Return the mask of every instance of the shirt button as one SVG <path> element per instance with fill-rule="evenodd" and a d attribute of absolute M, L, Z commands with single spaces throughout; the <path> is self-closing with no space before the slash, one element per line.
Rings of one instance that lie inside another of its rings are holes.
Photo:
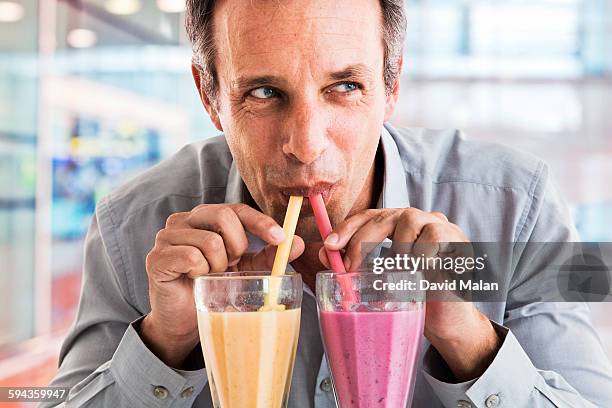
<path fill-rule="evenodd" d="M 472 404 L 468 401 L 464 400 L 458 400 L 457 403 L 457 408 L 472 408 Z"/>
<path fill-rule="evenodd" d="M 492 394 L 494 395 L 491 395 L 485 400 L 485 404 L 487 408 L 495 408 L 499 406 L 500 400 L 499 396 L 496 394 Z"/>
<path fill-rule="evenodd" d="M 191 397 L 194 391 L 194 387 L 193 386 L 189 386 L 191 387 L 186 388 L 181 392 L 180 397 L 184 399 Z"/>
<path fill-rule="evenodd" d="M 168 391 L 165 387 L 161 386 L 155 386 L 153 392 L 155 396 L 155 397 L 162 400 L 167 398 L 168 396 Z"/>
<path fill-rule="evenodd" d="M 332 386 L 331 379 L 328 377 L 327 377 L 323 379 L 320 385 L 320 389 L 325 392 L 329 392 L 332 391 Z"/>

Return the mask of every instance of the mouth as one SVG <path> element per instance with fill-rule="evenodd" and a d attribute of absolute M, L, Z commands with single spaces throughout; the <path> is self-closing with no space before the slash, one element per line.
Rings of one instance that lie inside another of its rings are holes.
<path fill-rule="evenodd" d="M 319 182 L 308 185 L 301 185 L 282 187 L 279 189 L 282 201 L 285 207 L 288 203 L 290 196 L 298 196 L 307 197 L 314 194 L 321 194 L 324 202 L 327 206 L 330 201 L 333 193 L 337 187 L 336 183 L 322 182 Z M 312 212 L 312 210 L 308 200 L 304 200 L 302 204 L 302 211 L 306 211 L 308 213 Z"/>

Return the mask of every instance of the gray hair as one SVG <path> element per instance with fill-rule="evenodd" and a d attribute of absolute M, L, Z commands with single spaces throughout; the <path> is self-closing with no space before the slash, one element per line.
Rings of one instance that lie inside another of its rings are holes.
<path fill-rule="evenodd" d="M 215 66 L 215 51 L 213 33 L 213 13 L 216 2 L 215 0 L 186 0 L 185 27 L 193 48 L 193 63 L 200 72 L 202 88 L 212 102 L 216 102 L 217 92 L 217 72 Z M 383 78 L 387 95 L 391 92 L 394 84 L 398 77 L 400 68 L 399 61 L 403 51 L 403 45 L 406 29 L 406 15 L 404 7 L 404 0 L 379 0 L 382 11 L 383 23 L 382 29 L 384 50 Z"/>

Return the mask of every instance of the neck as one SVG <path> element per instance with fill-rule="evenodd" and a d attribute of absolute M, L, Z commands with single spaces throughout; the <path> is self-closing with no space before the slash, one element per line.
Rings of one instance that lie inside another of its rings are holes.
<path fill-rule="evenodd" d="M 353 206 L 349 212 L 348 217 L 363 211 L 369 208 L 376 208 L 382 189 L 384 177 L 384 159 L 380 148 L 376 154 L 375 160 L 370 169 L 363 188 Z M 301 274 L 303 281 L 315 292 L 316 272 L 327 269 L 319 260 L 318 254 L 323 242 L 319 241 L 317 242 L 307 242 L 305 246 L 305 252 L 297 259 L 290 263 L 295 270 Z"/>

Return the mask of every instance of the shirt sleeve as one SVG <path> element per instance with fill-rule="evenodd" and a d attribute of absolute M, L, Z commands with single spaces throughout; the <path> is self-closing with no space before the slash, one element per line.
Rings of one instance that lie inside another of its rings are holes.
<path fill-rule="evenodd" d="M 166 365 L 153 354 L 142 341 L 137 331 L 142 315 L 131 303 L 125 286 L 113 267 L 107 252 L 106 242 L 101 236 L 98 225 L 99 210 L 93 220 L 87 235 L 85 246 L 83 285 L 75 324 L 70 330 L 63 344 L 60 354 L 60 366 L 57 374 L 50 386 L 69 388 L 68 399 L 60 405 L 42 404 L 41 407 L 59 406 L 64 407 L 190 407 L 207 382 L 206 371 L 202 368 L 192 371 L 176 370 Z"/>
<path fill-rule="evenodd" d="M 547 297 L 548 301 L 535 301 L 539 295 L 555 293 L 554 287 L 541 287 L 556 284 L 555 278 L 541 273 L 548 265 L 558 263 L 563 255 L 555 252 L 556 245 L 543 246 L 536 243 L 559 243 L 575 241 L 579 239 L 565 205 L 548 179 L 547 168 L 543 163 L 534 178 L 531 203 L 525 210 L 526 215 L 517 228 L 515 241 L 536 244 L 516 256 L 507 298 L 503 326 L 493 324 L 503 344 L 488 369 L 479 377 L 465 383 L 453 383 L 449 368 L 432 345 L 426 352 L 423 364 L 425 378 L 445 407 L 464 407 L 495 408 L 499 407 L 532 408 L 546 407 L 571 408 L 612 407 L 612 366 L 591 323 L 587 304 L 580 302 L 560 302 L 560 296 Z M 541 248 L 549 249 L 549 253 L 542 253 Z"/>
<path fill-rule="evenodd" d="M 582 397 L 563 377 L 554 371 L 537 369 L 509 328 L 491 322 L 502 340 L 502 345 L 491 364 L 481 376 L 475 379 L 460 383 L 454 383 L 449 379 L 452 375 L 440 354 L 431 345 L 425 354 L 423 368 L 425 377 L 444 407 L 453 408 L 460 407 L 495 408 L 499 407 L 532 408 L 594 408 L 607 405 L 596 405 Z M 612 401 L 609 391 L 601 389 L 601 395 L 594 397 L 598 401 Z M 606 385 L 607 378 L 599 378 L 602 386 Z M 541 353 L 547 345 L 543 345 Z"/>

